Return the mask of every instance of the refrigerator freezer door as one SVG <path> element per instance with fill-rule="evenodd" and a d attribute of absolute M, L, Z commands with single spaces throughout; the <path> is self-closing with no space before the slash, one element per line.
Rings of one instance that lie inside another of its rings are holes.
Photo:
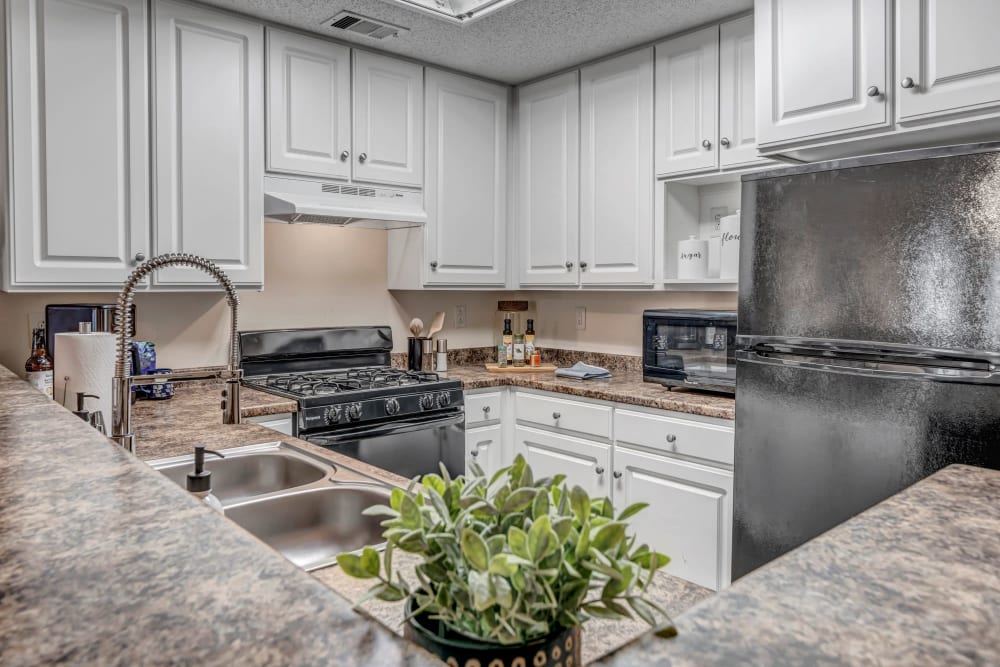
<path fill-rule="evenodd" d="M 977 146 L 965 155 L 955 148 L 918 151 L 789 169 L 750 178 L 743 182 L 739 308 L 740 336 L 772 336 L 883 342 L 943 349 L 1000 351 L 1000 151 Z"/>
<path fill-rule="evenodd" d="M 734 494 L 733 580 L 741 576 L 949 464 L 958 462 L 1000 469 L 1000 386 L 930 381 L 890 375 L 832 372 L 808 367 L 755 362 L 744 359 L 737 360 L 736 435 Z"/>

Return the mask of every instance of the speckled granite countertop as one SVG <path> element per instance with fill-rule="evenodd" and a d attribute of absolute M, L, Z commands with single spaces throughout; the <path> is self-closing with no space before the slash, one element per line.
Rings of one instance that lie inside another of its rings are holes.
<path fill-rule="evenodd" d="M 529 388 L 595 399 L 730 420 L 735 419 L 735 399 L 728 396 L 681 389 L 669 390 L 659 384 L 644 382 L 640 371 L 616 371 L 609 379 L 580 380 L 556 377 L 553 373 L 491 373 L 482 366 L 459 366 L 449 369 L 447 377 L 461 380 L 466 389 L 508 386 Z"/>
<path fill-rule="evenodd" d="M 69 664 L 82 665 L 192 664 L 202 665 L 440 665 L 438 661 L 379 625 L 359 618 L 347 601 L 172 484 L 165 477 L 135 459 L 0 366 L 0 448 L 0 661 L 5 665 Z"/>
<path fill-rule="evenodd" d="M 939 472 L 756 571 L 676 619 L 679 635 L 666 643 L 647 636 L 619 651 L 604 664 L 623 667 L 637 665 L 999 665 L 1000 657 L 1000 471 L 954 465 Z"/>

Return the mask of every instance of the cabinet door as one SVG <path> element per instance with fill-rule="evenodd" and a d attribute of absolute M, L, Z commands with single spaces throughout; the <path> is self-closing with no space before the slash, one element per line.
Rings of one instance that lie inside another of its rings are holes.
<path fill-rule="evenodd" d="M 490 426 L 466 430 L 467 461 L 467 469 L 472 462 L 476 463 L 482 468 L 486 475 L 490 476 L 504 465 L 502 453 L 502 426 L 498 424 Z"/>
<path fill-rule="evenodd" d="M 411 63 L 363 51 L 354 50 L 353 127 L 353 176 L 356 180 L 395 185 L 419 187 L 423 185 L 423 67 Z"/>
<path fill-rule="evenodd" d="M 519 156 L 519 229 L 520 233 L 519 280 L 521 285 L 576 285 L 579 279 L 578 262 L 579 215 L 579 72 L 575 71 L 520 88 L 518 92 Z"/>
<path fill-rule="evenodd" d="M 667 41 L 656 46 L 656 174 L 663 175 L 714 169 L 718 166 L 719 84 L 719 26 L 708 28 Z"/>
<path fill-rule="evenodd" d="M 506 275 L 506 196 L 508 97 L 508 88 L 453 74 L 432 70 L 427 73 L 426 135 L 427 145 L 425 201 L 428 217 L 426 228 L 426 284 L 477 285 L 504 286 Z"/>
<path fill-rule="evenodd" d="M 809 140 L 833 135 L 890 126 L 887 98 L 888 20 L 890 0 L 755 0 L 758 142 L 764 144 Z M 877 94 L 870 96 L 868 90 L 877 87 Z"/>
<path fill-rule="evenodd" d="M 898 57 L 895 86 L 897 93 L 897 115 L 900 121 L 932 117 L 957 112 L 973 112 L 1000 106 L 1000 42 L 995 34 L 1000 23 L 1000 4 L 994 0 L 965 0 L 959 3 L 936 0 L 897 0 L 896 13 Z"/>
<path fill-rule="evenodd" d="M 159 0 L 154 4 L 155 144 L 155 217 L 157 252 L 191 253 L 213 260 L 236 284 L 259 285 L 263 278 L 263 105 L 263 28 L 261 24 L 187 3 Z M 194 268 L 168 268 L 153 276 L 158 284 L 193 285 L 215 283 L 211 277 Z"/>
<path fill-rule="evenodd" d="M 137 253 L 150 254 L 148 161 L 147 14 L 144 0 L 12 0 L 8 3 L 11 220 L 9 288 L 120 286 L 131 269 Z"/>
<path fill-rule="evenodd" d="M 719 55 L 720 59 L 719 130 L 719 164 L 722 168 L 746 165 L 766 161 L 757 155 L 757 138 L 755 116 L 754 25 L 752 15 L 721 24 Z"/>
<path fill-rule="evenodd" d="M 581 69 L 581 225 L 580 256 L 581 284 L 653 284 L 653 70 L 652 49 L 644 49 Z"/>
<path fill-rule="evenodd" d="M 278 30 L 267 29 L 267 169 L 273 171 L 329 178 L 350 178 L 350 137 L 350 48 L 338 44 Z"/>
<path fill-rule="evenodd" d="M 515 452 L 523 455 L 532 468 L 536 478 L 552 476 L 559 474 L 566 474 L 566 483 L 571 487 L 578 484 L 592 496 L 599 497 L 611 497 L 610 474 L 610 445 L 603 444 L 577 438 L 555 434 L 518 425 L 515 429 Z"/>
<path fill-rule="evenodd" d="M 618 510 L 638 502 L 647 502 L 651 506 L 630 519 L 639 541 L 669 556 L 672 560 L 665 570 L 671 574 L 715 590 L 728 586 L 731 578 L 732 491 L 733 483 L 732 473 L 682 461 L 616 446 L 614 456 L 615 480 L 615 503 Z"/>

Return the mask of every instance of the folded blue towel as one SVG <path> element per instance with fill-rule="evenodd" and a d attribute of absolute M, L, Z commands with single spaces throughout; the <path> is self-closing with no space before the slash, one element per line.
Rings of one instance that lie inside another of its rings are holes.
<path fill-rule="evenodd" d="M 586 380 L 586 379 L 607 378 L 611 376 L 610 372 L 603 368 L 587 364 L 583 362 L 578 362 L 570 368 L 560 368 L 555 371 L 555 375 L 559 377 L 565 377 Z"/>

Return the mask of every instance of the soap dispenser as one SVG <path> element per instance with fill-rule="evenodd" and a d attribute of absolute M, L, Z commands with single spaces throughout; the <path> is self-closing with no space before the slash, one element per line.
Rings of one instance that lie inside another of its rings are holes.
<path fill-rule="evenodd" d="M 187 491 L 202 500 L 209 506 L 218 511 L 223 513 L 223 506 L 217 497 L 212 493 L 211 478 L 211 472 L 204 469 L 205 454 L 211 454 L 221 458 L 226 458 L 221 453 L 211 450 L 207 450 L 204 445 L 195 445 L 194 470 L 187 475 L 186 486 Z"/>

